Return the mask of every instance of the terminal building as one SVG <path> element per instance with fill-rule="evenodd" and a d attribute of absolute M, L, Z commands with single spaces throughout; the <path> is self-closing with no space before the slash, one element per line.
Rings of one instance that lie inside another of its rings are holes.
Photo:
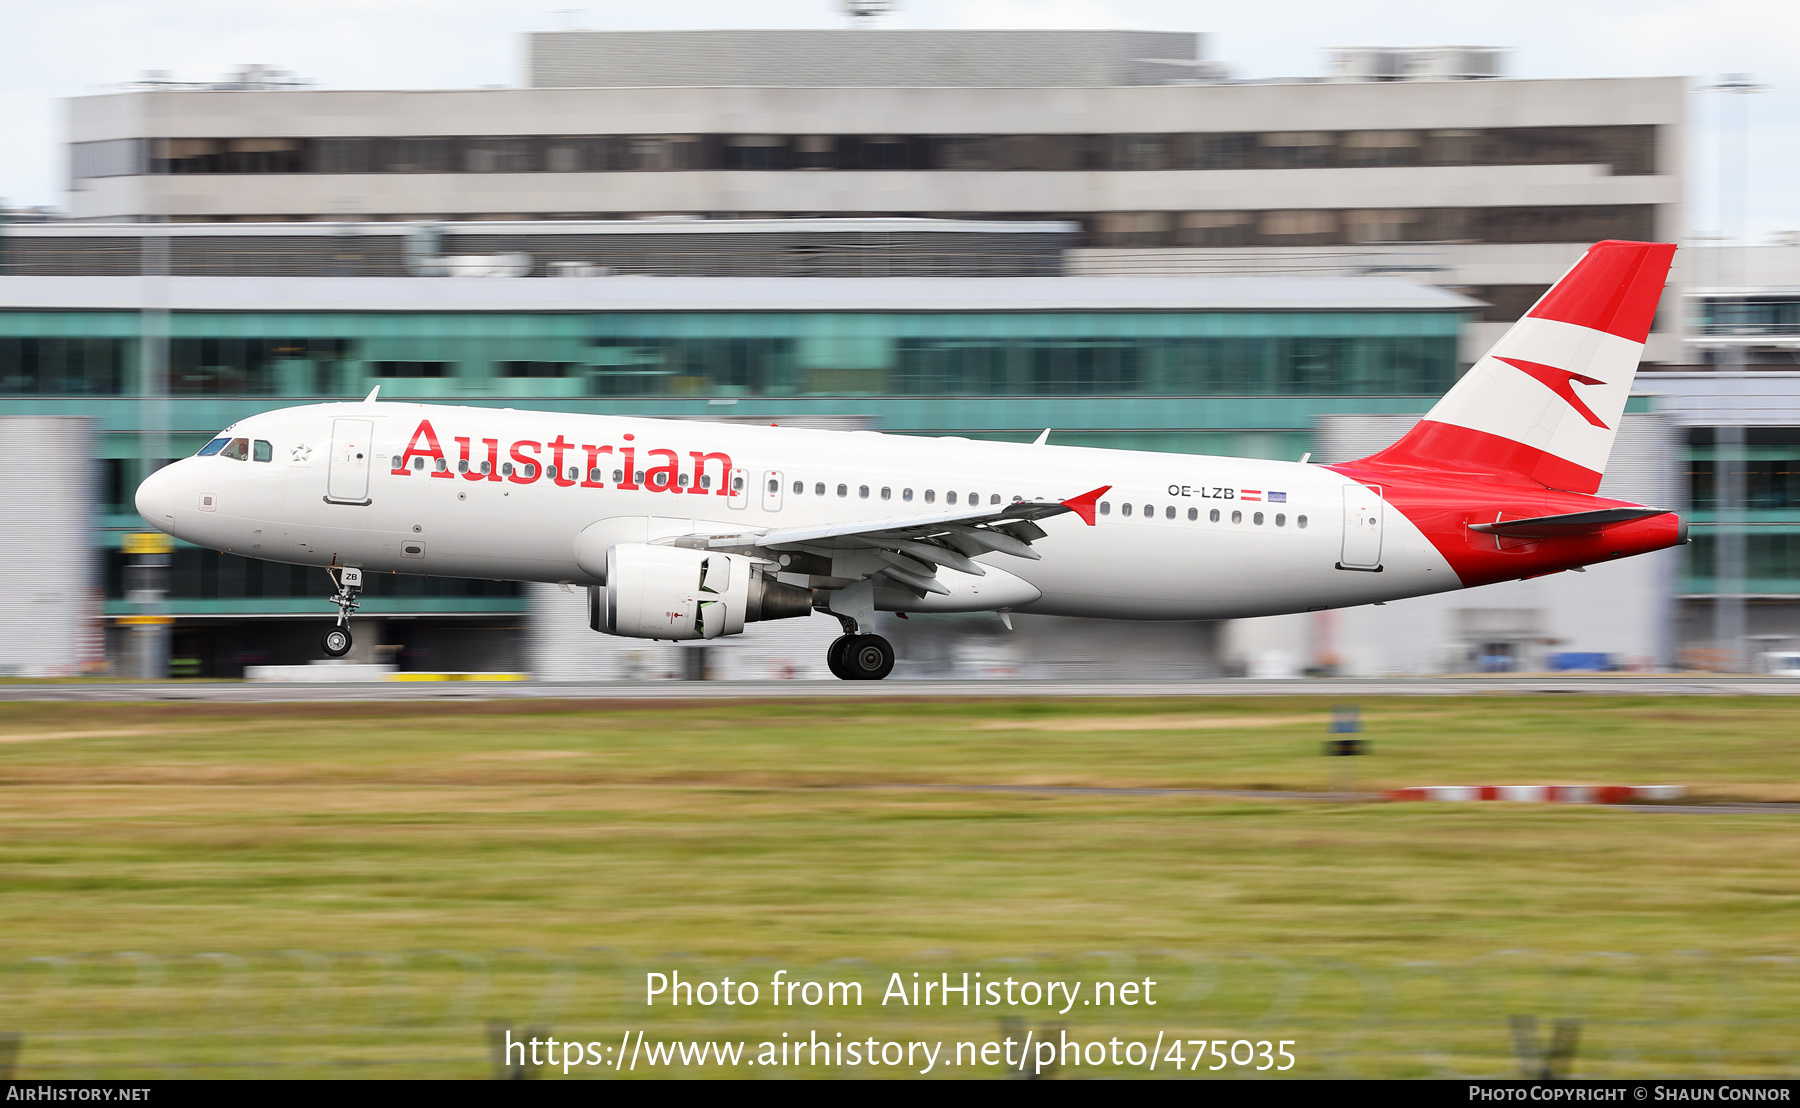
<path fill-rule="evenodd" d="M 1328 78 L 1232 82 L 1198 34 L 1097 31 L 749 31 L 555 32 L 529 35 L 524 88 L 429 91 L 324 90 L 240 77 L 219 87 L 155 84 L 68 101 L 70 216 L 76 220 L 313 221 L 569 220 L 900 217 L 1070 221 L 1079 228 L 1071 272 L 1382 271 L 1463 290 L 1488 305 L 1466 334 L 1470 361 L 1597 239 L 1681 239 L 1686 82 L 1681 78 L 1546 80 L 1499 79 L 1500 51 L 1339 51 Z M 1651 341 L 1650 362 L 1681 363 L 1676 323 L 1661 319 Z"/>
<path fill-rule="evenodd" d="M 1391 443 L 1596 238 L 1682 238 L 1683 80 L 1518 81 L 1499 77 L 1496 51 L 1343 51 L 1322 80 L 1231 82 L 1197 35 L 1108 32 L 860 32 L 557 33 L 530 37 L 528 88 L 408 92 L 326 92 L 254 76 L 218 86 L 149 85 L 70 101 L 70 218 L 0 227 L 0 418 L 7 451 L 50 426 L 93 453 L 91 530 L 94 591 L 68 611 L 105 628 L 104 657 L 116 664 L 129 642 L 131 492 L 157 450 L 175 457 L 252 411 L 381 391 L 386 398 L 1026 440 L 1051 427 L 1053 443 L 1335 461 Z M 1624 565 L 1374 608 L 1222 625 L 1054 626 L 1022 618 L 1010 635 L 990 616 L 892 622 L 902 676 L 1170 676 L 1539 668 L 1582 655 L 1642 667 L 1692 660 L 1711 643 L 1711 601 L 1721 590 L 1750 596 L 1749 634 L 1769 646 L 1800 626 L 1800 447 L 1800 385 L 1780 287 L 1721 285 L 1708 269 L 1682 311 L 1688 250 L 1681 251 L 1602 493 L 1695 512 L 1695 544 Z M 787 621 L 699 653 L 593 635 L 580 600 L 551 586 L 396 576 L 370 588 L 362 658 L 412 669 L 525 671 L 552 678 L 819 676 L 831 620 Z M 177 546 L 171 557 L 174 672 L 231 677 L 251 665 L 305 661 L 330 611 L 324 574 Z M 1745 576 L 1718 584 L 1711 569 L 1713 426 L 1749 420 Z M 97 665 L 98 626 L 53 666 Z"/>

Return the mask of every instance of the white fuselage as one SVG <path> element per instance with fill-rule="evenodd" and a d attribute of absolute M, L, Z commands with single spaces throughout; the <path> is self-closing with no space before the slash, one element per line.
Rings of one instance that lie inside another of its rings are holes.
<path fill-rule="evenodd" d="M 370 402 L 289 408 L 246 419 L 222 434 L 270 443 L 271 461 L 194 456 L 162 469 L 139 490 L 138 507 L 152 525 L 197 545 L 280 562 L 361 567 L 363 571 L 596 584 L 592 558 L 578 557 L 578 537 L 592 525 L 611 520 L 642 540 L 693 531 L 732 533 L 933 513 L 968 504 L 1066 498 L 1109 485 L 1093 527 L 1070 513 L 1043 520 L 1038 562 L 996 553 L 978 559 L 1030 585 L 1005 606 L 1023 612 L 1122 619 L 1187 620 L 1266 615 L 1383 601 L 1462 587 L 1455 572 L 1413 524 L 1390 505 L 1376 508 L 1377 572 L 1344 570 L 1347 504 L 1368 490 L 1330 469 L 1292 462 L 487 408 Z M 668 488 L 646 487 L 676 473 Z M 1365 555 L 1372 538 L 1354 537 Z"/>

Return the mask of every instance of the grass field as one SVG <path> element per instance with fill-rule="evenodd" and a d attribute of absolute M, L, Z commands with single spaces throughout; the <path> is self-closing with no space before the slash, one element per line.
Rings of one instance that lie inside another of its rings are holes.
<path fill-rule="evenodd" d="M 961 791 L 949 786 L 1152 786 L 1327 791 L 1326 707 L 1307 697 L 1197 700 L 790 703 L 473 703 L 272 706 L 0 704 L 0 1033 L 19 1033 L 17 1075 L 489 1075 L 488 1023 L 613 1043 L 635 1028 L 651 1038 L 778 1040 L 781 1035 L 996 1040 L 1003 1026 L 1091 1038 L 1294 1039 L 1297 1075 L 1515 1073 L 1508 1016 L 1584 1019 L 1577 1074 L 1791 1073 L 1800 1068 L 1800 817 L 1498 804 L 1358 804 L 1185 796 Z M 1374 754 L 1359 761 L 1360 785 L 1683 782 L 1704 798 L 1800 800 L 1800 708 L 1775 699 L 1556 697 L 1368 700 L 1360 706 Z M 877 1002 L 892 971 L 1074 980 L 1158 979 L 1157 1009 L 897 1008 Z M 641 1004 L 646 971 L 765 982 L 761 1005 L 679 1009 Z M 772 1009 L 765 984 L 778 968 L 795 977 L 864 982 L 861 1008 Z M 759 1072 L 867 1074 L 910 1070 L 807 1065 Z"/>

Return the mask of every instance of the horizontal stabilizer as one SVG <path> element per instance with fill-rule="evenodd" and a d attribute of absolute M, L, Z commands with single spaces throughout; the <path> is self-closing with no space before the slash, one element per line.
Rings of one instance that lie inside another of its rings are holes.
<path fill-rule="evenodd" d="M 1556 515 L 1469 525 L 1471 531 L 1510 537 L 1551 537 L 1598 532 L 1608 527 L 1660 515 L 1669 514 L 1667 510 L 1644 507 L 1620 507 Z"/>

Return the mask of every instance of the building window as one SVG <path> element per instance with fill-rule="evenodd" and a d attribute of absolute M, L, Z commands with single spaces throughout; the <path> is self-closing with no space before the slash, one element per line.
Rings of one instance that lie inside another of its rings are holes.
<path fill-rule="evenodd" d="M 440 361 L 422 361 L 385 360 L 368 362 L 371 376 L 385 379 L 436 379 L 454 376 L 455 363 Z"/>
<path fill-rule="evenodd" d="M 0 337 L 0 395 L 90 396 L 119 395 L 124 391 L 125 340 L 100 338 L 28 337 Z"/>
<path fill-rule="evenodd" d="M 1593 164 L 1621 177 L 1655 173 L 1658 149 L 1655 125 L 1470 129 L 1102 134 L 825 135 L 727 134 L 492 136 L 405 136 L 300 139 L 278 137 L 127 139 L 71 144 L 71 171 L 75 180 L 142 174 L 662 172 L 705 170 L 776 172 L 789 170 L 1027 172 L 1368 168 L 1394 166 Z"/>
<path fill-rule="evenodd" d="M 499 375 L 508 378 L 525 378 L 536 379 L 559 378 L 573 375 L 577 369 L 577 363 L 550 361 L 505 361 L 498 363 Z"/>

